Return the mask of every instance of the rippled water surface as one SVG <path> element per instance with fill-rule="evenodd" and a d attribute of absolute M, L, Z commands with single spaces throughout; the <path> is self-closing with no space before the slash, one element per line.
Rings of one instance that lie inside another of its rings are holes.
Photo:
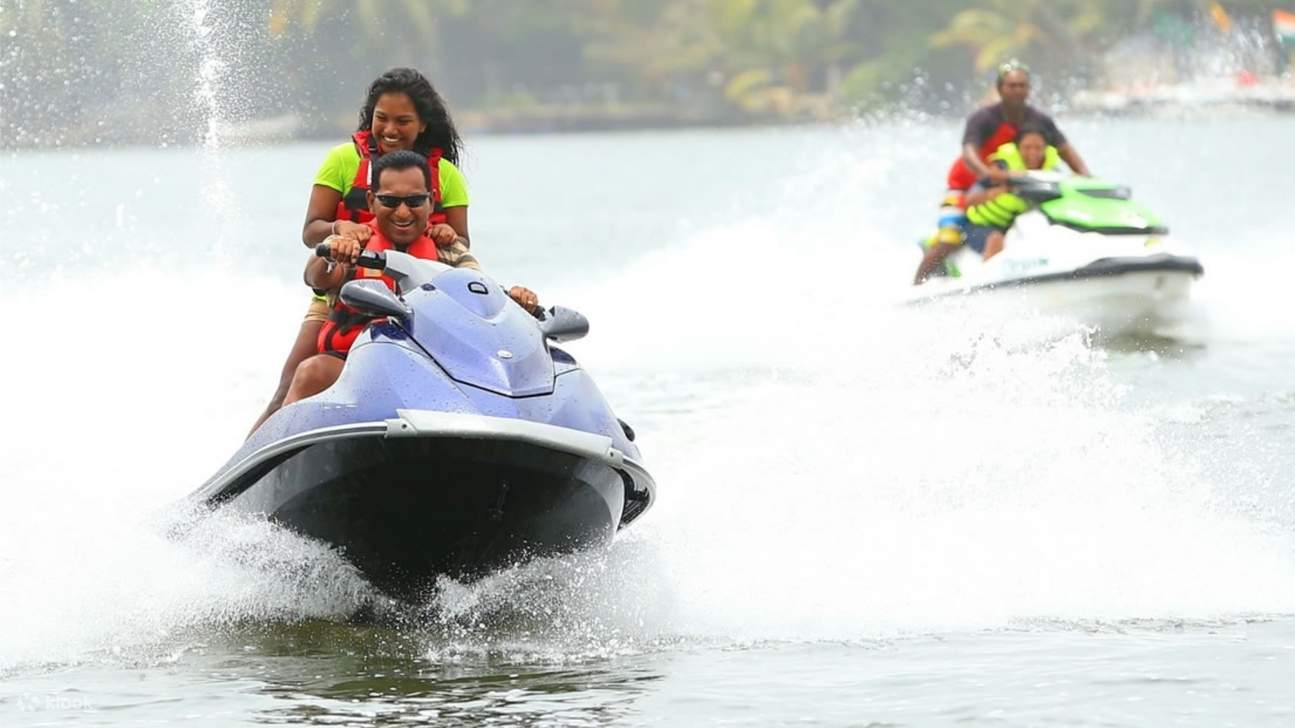
<path fill-rule="evenodd" d="M 1295 454 L 1295 323 L 1288 313 L 1295 238 L 1286 219 L 1295 161 L 1285 118 L 1232 121 L 1067 122 L 1067 131 L 1098 173 L 1129 183 L 1206 266 L 1186 323 L 1161 339 L 1105 341 L 1071 322 L 983 313 L 972 303 L 916 311 L 900 307 L 957 133 L 950 123 L 898 123 L 840 128 L 469 138 L 472 245 L 489 273 L 589 314 L 594 332 L 571 347 L 634 429 L 659 486 L 659 504 L 607 552 L 528 563 L 471 585 L 448 582 L 418 607 L 386 606 L 336 553 L 257 521 L 218 517 L 175 539 L 176 500 L 200 484 L 235 449 L 269 394 L 306 303 L 298 238 L 309 179 L 328 144 L 246 149 L 21 153 L 0 164 L 0 219 L 10 238 L 0 253 L 0 301 L 13 315 L 0 375 L 8 385 L 0 448 L 0 721 L 3 725 L 314 724 L 749 725 L 1290 725 L 1295 707 Z"/>

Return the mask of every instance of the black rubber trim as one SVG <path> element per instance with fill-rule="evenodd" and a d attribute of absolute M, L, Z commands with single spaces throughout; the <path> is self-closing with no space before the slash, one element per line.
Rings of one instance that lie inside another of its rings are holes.
<path fill-rule="evenodd" d="M 1190 273 L 1194 278 L 1203 275 L 1204 268 L 1196 258 L 1192 257 L 1162 254 L 1156 256 L 1132 258 L 1124 257 L 1098 259 L 1089 264 L 1078 269 L 983 284 L 966 289 L 965 293 L 1001 288 L 1011 288 L 1053 282 L 1112 277 L 1135 273 L 1178 272 Z"/>
<path fill-rule="evenodd" d="M 1105 235 L 1119 236 L 1124 235 L 1166 235 L 1170 232 L 1167 226 L 1133 227 L 1116 226 L 1106 227 L 1095 227 L 1049 218 L 1050 223 L 1073 229 L 1080 232 L 1094 232 Z"/>

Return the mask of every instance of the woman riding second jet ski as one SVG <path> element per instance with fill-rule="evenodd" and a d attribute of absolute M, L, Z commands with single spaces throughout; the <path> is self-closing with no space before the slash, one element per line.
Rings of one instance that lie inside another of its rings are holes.
<path fill-rule="evenodd" d="M 946 258 L 964 244 L 988 260 L 1002 250 L 1005 233 L 1017 216 L 1029 210 L 1030 203 L 1012 192 L 1008 184 L 988 185 L 990 180 L 984 179 L 969 191 L 967 198 L 967 223 L 962 241 L 955 243 L 940 242 L 935 236 L 926 242 L 926 250 L 915 276 L 914 284 L 920 284 L 941 266 Z M 1058 149 L 1046 143 L 1044 132 L 1036 128 L 1026 128 L 1019 132 L 1015 141 L 1001 145 L 989 158 L 990 162 L 1010 175 L 1031 171 L 1049 171 L 1057 169 L 1061 162 Z"/>
<path fill-rule="evenodd" d="M 319 334 L 315 355 L 301 363 L 296 369 L 284 401 L 286 405 L 322 392 L 338 379 L 351 344 L 370 319 L 343 303 L 336 295 L 346 282 L 364 276 L 378 277 L 394 291 L 395 282 L 376 271 L 357 267 L 355 263 L 361 252 L 377 252 L 396 249 L 416 257 L 438 260 L 448 265 L 480 270 L 476 260 L 461 243 L 442 249 L 426 233 L 430 212 L 430 173 L 426 159 L 415 152 L 404 150 L 385 154 L 372 164 L 373 186 L 366 193 L 373 219 L 365 224 L 372 230 L 366 244 L 352 236 L 332 235 L 325 240 L 329 244 L 330 260 L 312 257 L 306 265 L 305 282 L 317 293 L 327 293 L 332 304 L 330 315 Z M 538 296 L 520 285 L 509 290 L 511 299 L 533 314 L 539 309 Z"/>

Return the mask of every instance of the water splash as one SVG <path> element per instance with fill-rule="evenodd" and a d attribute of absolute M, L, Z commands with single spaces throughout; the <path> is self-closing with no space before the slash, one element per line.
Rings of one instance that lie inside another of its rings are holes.
<path fill-rule="evenodd" d="M 1032 316 L 988 319 L 971 307 L 915 312 L 894 305 L 916 253 L 887 232 L 892 212 L 906 228 L 927 220 L 890 204 L 922 192 L 901 187 L 928 132 L 898 130 L 851 158 L 808 161 L 811 171 L 737 200 L 731 221 L 695 226 L 624 268 L 562 292 L 595 317 L 595 335 L 571 346 L 634 427 L 662 490 L 659 504 L 611 553 L 526 565 L 472 585 L 445 583 L 431 606 L 406 622 L 433 660 L 520 659 L 574 660 L 666 646 L 768 640 L 857 640 L 897 634 L 1008 627 L 1037 620 L 1206 619 L 1295 610 L 1289 525 L 1252 517 L 1286 496 L 1282 488 L 1257 489 L 1247 469 L 1211 463 L 1266 454 L 1252 442 L 1188 430 L 1166 437 L 1161 410 L 1133 398 L 1107 352 L 1092 348 L 1081 330 L 1041 336 Z M 229 320 L 211 291 L 276 312 L 300 310 L 301 288 L 292 277 L 214 269 L 193 260 L 160 267 L 132 249 L 101 269 L 74 266 L 35 287 L 2 289 L 0 306 L 39 313 L 40 346 L 20 346 L 0 363 L 6 381 L 30 382 L 7 395 L 12 413 L 0 458 L 9 464 L 0 523 L 0 590 L 20 596 L 0 604 L 0 656 L 32 662 L 152 654 L 150 645 L 246 619 L 340 619 L 364 597 L 344 563 L 272 529 L 235 520 L 188 544 L 165 538 L 141 516 L 197 486 L 233 451 L 268 390 L 298 321 L 289 315 Z M 1265 324 L 1248 333 L 1273 342 L 1280 316 L 1238 275 L 1224 292 L 1238 318 L 1253 315 Z M 136 336 L 88 319 L 106 304 L 131 314 Z M 1287 249 L 1274 240 L 1251 240 L 1262 255 Z M 841 139 L 809 136 L 806 143 L 839 149 Z M 1261 501 L 1236 507 L 1226 492 Z"/>
<path fill-rule="evenodd" d="M 205 121 L 206 130 L 202 137 L 202 147 L 213 156 L 221 145 L 220 129 L 222 77 L 226 65 L 221 57 L 211 17 L 210 0 L 191 0 L 191 10 L 189 20 L 193 37 L 193 47 L 197 53 L 199 60 L 193 101 L 197 104 L 199 116 Z"/>
<path fill-rule="evenodd" d="M 226 84 L 227 65 L 223 53 L 229 42 L 218 33 L 210 0 L 189 0 L 188 24 L 191 37 L 190 45 L 197 58 L 193 96 L 195 125 L 204 130 L 201 135 L 202 164 L 201 179 L 204 217 L 209 221 L 208 229 L 213 231 L 212 242 L 218 245 L 230 237 L 233 223 L 240 217 L 230 186 L 221 151 L 224 145 L 222 132 L 232 91 Z"/>

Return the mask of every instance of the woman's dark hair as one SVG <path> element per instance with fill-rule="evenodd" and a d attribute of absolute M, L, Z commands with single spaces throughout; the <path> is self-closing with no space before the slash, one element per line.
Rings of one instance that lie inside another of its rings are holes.
<path fill-rule="evenodd" d="M 1025 137 L 1034 134 L 1041 136 L 1046 144 L 1048 143 L 1047 135 L 1041 126 L 1033 125 L 1024 125 L 1019 128 L 1015 137 L 1014 142 L 1019 145 L 1023 141 Z"/>
<path fill-rule="evenodd" d="M 426 188 L 431 191 L 430 176 L 427 159 L 425 155 L 409 150 L 400 150 L 381 155 L 372 165 L 372 189 L 376 190 L 380 189 L 380 180 L 383 172 L 389 170 L 418 169 L 422 174 Z"/>
<path fill-rule="evenodd" d="M 370 131 L 376 102 L 383 94 L 397 92 L 406 94 L 412 101 L 421 122 L 426 124 L 426 129 L 415 139 L 413 148 L 425 156 L 434 147 L 441 149 L 443 158 L 454 164 L 458 164 L 462 142 L 442 98 L 427 79 L 417 70 L 410 68 L 394 68 L 381 75 L 369 87 L 365 103 L 360 113 L 359 131 Z"/>

